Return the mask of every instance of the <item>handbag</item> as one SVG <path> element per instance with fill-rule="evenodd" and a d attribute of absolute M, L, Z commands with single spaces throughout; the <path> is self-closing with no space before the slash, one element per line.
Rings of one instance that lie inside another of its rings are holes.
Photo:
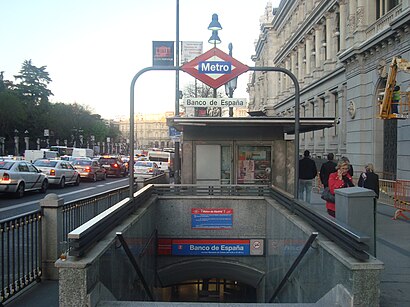
<path fill-rule="evenodd" d="M 321 198 L 326 201 L 333 203 L 335 203 L 335 195 L 333 195 L 330 191 L 329 187 L 327 187 L 322 191 L 321 196 Z"/>

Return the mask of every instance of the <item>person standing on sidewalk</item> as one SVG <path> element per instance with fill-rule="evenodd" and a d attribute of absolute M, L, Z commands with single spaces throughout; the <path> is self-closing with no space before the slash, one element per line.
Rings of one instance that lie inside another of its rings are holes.
<path fill-rule="evenodd" d="M 304 156 L 299 162 L 299 192 L 298 190 L 299 199 L 304 200 L 309 203 L 311 202 L 311 194 L 313 181 L 317 174 L 317 170 L 315 162 L 310 158 L 310 152 L 307 150 L 304 151 Z M 305 191 L 305 198 L 302 197 Z"/>
<path fill-rule="evenodd" d="M 342 161 L 348 163 L 349 167 L 348 173 L 353 177 L 354 172 L 353 167 L 350 162 L 350 160 L 345 156 L 343 156 L 339 159 Z"/>
<path fill-rule="evenodd" d="M 376 194 L 376 197 L 379 198 L 379 176 L 375 173 L 374 172 L 374 168 L 372 163 L 367 163 L 365 167 L 365 172 L 361 173 L 361 174 L 358 181 L 358 186 L 361 187 L 373 190 Z"/>
<path fill-rule="evenodd" d="M 328 187 L 328 183 L 329 175 L 332 173 L 336 172 L 336 168 L 337 164 L 334 161 L 334 155 L 333 153 L 329 153 L 327 156 L 328 161 L 322 164 L 320 171 L 320 174 L 319 174 L 322 185 L 323 183 L 324 188 Z"/>
<path fill-rule="evenodd" d="M 353 187 L 354 185 L 352 181 L 352 178 L 349 172 L 349 163 L 341 159 L 338 163 L 336 169 L 337 167 L 337 172 L 329 174 L 328 186 L 331 194 L 335 195 L 335 190 L 341 188 L 349 187 Z M 336 206 L 334 202 L 326 201 L 326 205 L 327 211 L 330 216 L 335 217 Z"/>

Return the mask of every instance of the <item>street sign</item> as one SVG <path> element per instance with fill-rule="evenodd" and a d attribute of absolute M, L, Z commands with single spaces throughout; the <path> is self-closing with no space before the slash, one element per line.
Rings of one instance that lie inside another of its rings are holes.
<path fill-rule="evenodd" d="M 153 66 L 174 66 L 174 42 L 172 41 L 153 41 Z"/>
<path fill-rule="evenodd" d="M 212 49 L 183 65 L 181 69 L 207 85 L 215 89 L 218 88 L 243 73 L 249 70 L 248 66 L 243 64 L 217 48 L 212 48 Z"/>
<path fill-rule="evenodd" d="M 246 108 L 247 104 L 247 102 L 246 98 L 184 98 L 183 102 L 185 107 L 227 107 L 242 108 Z"/>

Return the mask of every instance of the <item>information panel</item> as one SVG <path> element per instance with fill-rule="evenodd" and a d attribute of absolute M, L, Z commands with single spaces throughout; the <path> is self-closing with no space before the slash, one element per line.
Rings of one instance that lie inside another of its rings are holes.
<path fill-rule="evenodd" d="M 223 255 L 236 256 L 250 256 L 250 240 L 212 240 L 198 239 L 192 240 L 172 240 L 172 255 L 176 255 L 180 256 L 185 255 L 193 256 L 198 255 L 204 256 L 205 255 L 209 256 L 212 255 L 219 256 Z"/>
<path fill-rule="evenodd" d="M 231 229 L 233 225 L 233 209 L 229 208 L 191 208 L 191 222 L 192 220 L 191 227 L 194 229 Z"/>
<path fill-rule="evenodd" d="M 167 256 L 264 256 L 264 239 L 183 239 L 158 238 L 158 255 Z"/>

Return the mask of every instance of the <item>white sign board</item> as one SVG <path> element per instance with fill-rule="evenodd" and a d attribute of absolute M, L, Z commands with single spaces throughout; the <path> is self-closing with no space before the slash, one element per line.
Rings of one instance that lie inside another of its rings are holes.
<path fill-rule="evenodd" d="M 181 44 L 182 48 L 181 49 L 181 63 L 186 63 L 191 61 L 203 53 L 203 42 L 187 41 L 182 41 Z"/>
<path fill-rule="evenodd" d="M 247 102 L 246 98 L 184 98 L 183 102 L 185 107 L 225 107 L 244 108 L 247 106 Z"/>

